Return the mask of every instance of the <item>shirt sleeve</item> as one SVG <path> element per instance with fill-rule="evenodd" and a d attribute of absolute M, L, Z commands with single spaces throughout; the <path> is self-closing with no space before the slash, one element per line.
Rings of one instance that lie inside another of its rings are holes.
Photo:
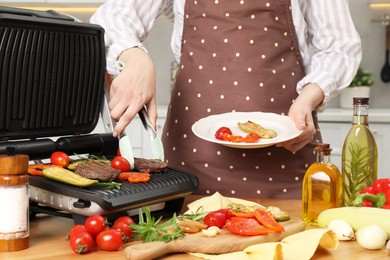
<path fill-rule="evenodd" d="M 310 62 L 306 69 L 306 76 L 298 83 L 297 88 L 298 94 L 306 84 L 315 83 L 319 85 L 325 94 L 324 102 L 316 109 L 321 110 L 326 107 L 330 99 L 339 94 L 341 90 L 347 87 L 352 80 L 360 64 L 362 55 L 361 40 L 354 26 L 349 10 L 347 0 L 310 0 L 306 1 L 301 1 L 301 11 L 305 20 L 307 30 L 306 35 L 309 44 L 311 44 L 313 54 Z"/>
<path fill-rule="evenodd" d="M 91 23 L 97 24 L 103 27 L 105 31 L 104 37 L 107 55 L 107 72 L 115 76 L 118 72 L 115 67 L 115 62 L 122 52 L 128 48 L 137 47 L 141 48 L 147 51 L 142 43 L 145 39 L 150 31 L 157 17 L 163 13 L 170 14 L 172 7 L 171 1 L 165 0 L 106 0 L 97 10 L 93 15 L 90 20 Z"/>

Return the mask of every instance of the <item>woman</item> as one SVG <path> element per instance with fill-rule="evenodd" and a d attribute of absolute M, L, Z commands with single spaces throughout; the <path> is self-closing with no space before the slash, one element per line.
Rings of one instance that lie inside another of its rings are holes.
<path fill-rule="evenodd" d="M 118 121 L 114 134 L 120 133 L 136 114 L 142 105 L 146 104 L 152 121 L 156 120 L 156 98 L 154 65 L 142 44 L 157 17 L 161 14 L 174 15 L 174 27 L 171 44 L 176 58 L 180 64 L 163 133 L 165 158 L 171 168 L 197 175 L 200 182 L 198 194 L 211 194 L 217 191 L 225 195 L 259 197 L 301 198 L 301 182 L 307 167 L 316 160 L 312 149 L 321 139 L 317 123 L 316 111 L 325 107 L 331 98 L 337 95 L 353 78 L 361 59 L 361 43 L 351 19 L 346 0 L 340 0 L 255 0 L 214 0 L 210 1 L 194 0 L 109 0 L 98 9 L 91 22 L 100 24 L 106 31 L 105 40 L 108 48 L 107 69 L 110 74 L 118 74 L 113 64 L 119 59 L 125 62 L 125 69 L 113 80 L 110 91 L 111 100 L 109 105 L 113 119 Z M 233 111 L 255 111 L 270 112 L 290 116 L 297 128 L 304 131 L 299 137 L 273 147 L 245 150 L 226 147 L 201 140 L 191 132 L 191 125 L 203 117 Z M 309 43 L 313 48 L 314 55 L 310 55 Z"/>

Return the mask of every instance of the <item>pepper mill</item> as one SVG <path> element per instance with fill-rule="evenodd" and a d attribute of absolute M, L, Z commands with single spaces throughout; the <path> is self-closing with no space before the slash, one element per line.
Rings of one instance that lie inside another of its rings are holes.
<path fill-rule="evenodd" d="M 29 178 L 27 174 L 29 159 L 28 155 L 14 154 L 2 154 L 0 157 L 0 225 L 0 252 L 7 252 L 23 250 L 29 247 L 29 211 L 28 182 Z"/>

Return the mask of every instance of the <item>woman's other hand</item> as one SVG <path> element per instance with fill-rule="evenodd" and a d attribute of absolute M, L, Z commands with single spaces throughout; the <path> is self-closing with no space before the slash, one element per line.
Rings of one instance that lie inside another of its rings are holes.
<path fill-rule="evenodd" d="M 120 55 L 119 60 L 123 61 L 125 65 L 123 70 L 113 80 L 110 87 L 110 100 L 109 105 L 111 116 L 117 123 L 113 133 L 114 137 L 119 135 L 137 114 L 141 110 L 142 106 L 146 105 L 150 119 L 155 126 L 157 118 L 156 95 L 156 76 L 155 65 L 147 53 L 143 50 L 139 48 L 129 48 Z"/>
<path fill-rule="evenodd" d="M 319 86 L 315 84 L 307 84 L 303 89 L 301 93 L 290 107 L 288 115 L 296 125 L 297 129 L 303 130 L 302 134 L 295 138 L 282 143 L 277 144 L 278 147 L 284 147 L 288 150 L 294 153 L 296 152 L 312 141 L 316 133 L 316 129 L 314 123 L 312 113 L 315 109 L 322 101 L 324 97 L 323 92 Z"/>

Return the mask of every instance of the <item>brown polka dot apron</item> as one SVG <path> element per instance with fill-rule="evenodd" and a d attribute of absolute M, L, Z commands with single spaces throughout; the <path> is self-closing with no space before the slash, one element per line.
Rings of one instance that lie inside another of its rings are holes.
<path fill-rule="evenodd" d="M 273 146 L 259 149 L 236 149 L 205 141 L 195 136 L 190 127 L 199 119 L 212 115 L 235 111 L 244 112 L 262 111 L 287 115 L 290 105 L 297 96 L 296 84 L 304 76 L 304 71 L 293 24 L 290 4 L 290 0 L 215 0 L 211 1 L 187 0 L 185 6 L 184 23 L 181 60 L 167 115 L 167 120 L 163 133 L 163 139 L 166 159 L 170 168 L 196 175 L 199 179 L 199 188 L 195 194 L 212 194 L 217 191 L 226 196 L 245 197 L 301 198 L 301 183 L 307 167 L 316 160 L 313 151 L 316 141 L 321 140 L 319 135 L 305 148 L 294 154 L 283 148 Z"/>

